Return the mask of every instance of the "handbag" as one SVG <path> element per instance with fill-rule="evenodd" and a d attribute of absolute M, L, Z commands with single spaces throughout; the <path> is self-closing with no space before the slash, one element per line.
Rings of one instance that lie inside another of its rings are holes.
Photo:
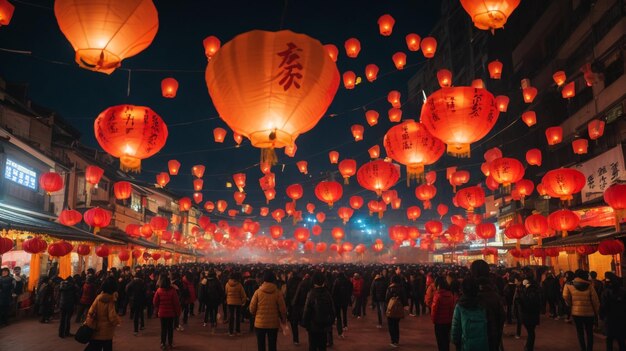
<path fill-rule="evenodd" d="M 92 309 L 91 307 L 87 314 L 86 320 L 77 330 L 74 337 L 76 341 L 82 344 L 86 344 L 91 341 L 92 338 L 95 331 L 96 320 L 97 316 L 96 314 L 97 308 L 94 308 L 92 313 Z"/>

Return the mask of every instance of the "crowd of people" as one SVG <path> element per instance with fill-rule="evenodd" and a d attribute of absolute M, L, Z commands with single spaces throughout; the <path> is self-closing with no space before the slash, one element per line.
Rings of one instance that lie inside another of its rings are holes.
<path fill-rule="evenodd" d="M 374 310 L 378 329 L 386 322 L 391 348 L 400 346 L 400 323 L 407 316 L 430 315 L 439 351 L 449 350 L 452 343 L 459 350 L 501 351 L 504 323 L 515 325 L 515 338 L 521 338 L 523 328 L 526 332 L 525 351 L 534 351 L 536 329 L 542 315 L 574 323 L 581 351 L 593 351 L 594 330 L 603 325 L 606 336 L 606 349 L 610 351 L 617 342 L 620 351 L 626 351 L 626 290 L 622 286 L 622 278 L 608 271 L 604 281 L 597 280 L 597 273 L 580 270 L 556 274 L 548 268 L 491 268 L 485 261 L 477 260 L 468 267 L 445 265 L 277 265 L 193 264 L 169 266 L 136 266 L 97 272 L 93 269 L 65 279 L 54 276 L 42 276 L 36 288 L 34 306 L 41 323 L 49 323 L 54 314 L 59 316 L 58 336 L 62 338 L 72 336 L 71 331 L 83 323 L 96 330 L 85 350 L 112 350 L 114 335 L 124 316 L 131 317 L 134 336 L 141 336 L 147 318 L 159 318 L 161 328 L 161 349 L 172 349 L 176 330 L 182 333 L 191 316 L 198 315 L 211 334 L 217 333 L 219 323 L 226 324 L 228 336 L 237 337 L 243 331 L 256 333 L 258 350 L 276 350 L 278 331 L 290 332 L 293 344 L 300 344 L 301 329 L 307 330 L 309 350 L 325 350 L 333 345 L 334 336 L 344 338 L 351 318 L 357 319 Z M 26 280 L 17 269 L 12 272 L 4 267 L 0 279 L 0 323 L 7 324 L 7 313 L 24 287 Z"/>

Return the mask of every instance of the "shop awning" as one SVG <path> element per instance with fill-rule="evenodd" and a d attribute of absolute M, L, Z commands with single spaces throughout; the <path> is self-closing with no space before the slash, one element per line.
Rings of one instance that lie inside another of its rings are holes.
<path fill-rule="evenodd" d="M 157 244 L 149 241 L 141 237 L 133 237 L 129 236 L 124 232 L 116 228 L 102 228 L 99 234 L 121 242 L 139 246 L 144 247 L 150 249 L 160 249 L 161 247 Z"/>
<path fill-rule="evenodd" d="M 60 239 L 70 241 L 83 241 L 97 243 L 103 243 L 119 245 L 121 243 L 101 236 L 97 236 L 91 233 L 77 228 L 65 226 L 59 223 L 53 221 L 51 216 L 47 214 L 29 210 L 0 203 L 0 229 L 9 230 L 15 230 L 29 232 L 35 235 L 48 235 Z"/>
<path fill-rule="evenodd" d="M 543 239 L 542 247 L 563 247 L 583 245 L 592 245 L 597 244 L 604 240 L 625 237 L 626 233 L 624 230 L 616 232 L 615 228 L 611 227 L 612 228 L 604 228 L 599 230 L 589 231 L 584 231 L 574 235 L 570 235 L 564 238 L 560 237 Z"/>

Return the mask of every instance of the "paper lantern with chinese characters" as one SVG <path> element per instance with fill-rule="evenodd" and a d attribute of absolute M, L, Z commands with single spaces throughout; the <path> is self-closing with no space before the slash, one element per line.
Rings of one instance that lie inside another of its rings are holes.
<path fill-rule="evenodd" d="M 378 122 L 379 114 L 377 111 L 373 110 L 369 110 L 365 112 L 365 117 L 367 122 L 369 126 L 373 126 L 377 124 Z"/>
<path fill-rule="evenodd" d="M 93 186 L 97 185 L 100 181 L 104 173 L 103 169 L 97 166 L 91 165 L 90 165 L 86 167 L 85 172 L 85 181 Z"/>
<path fill-rule="evenodd" d="M 107 227 L 110 223 L 112 216 L 111 212 L 107 210 L 97 207 L 88 210 L 84 212 L 83 217 L 86 224 L 94 229 L 94 233 L 96 233 L 102 228 Z"/>
<path fill-rule="evenodd" d="M 327 44 L 323 46 L 326 52 L 332 60 L 333 62 L 337 62 L 339 51 L 337 47 L 335 45 L 331 44 Z"/>
<path fill-rule="evenodd" d="M 361 125 L 356 124 L 351 126 L 351 131 L 355 141 L 358 141 L 356 142 L 363 140 L 364 127 Z"/>
<path fill-rule="evenodd" d="M 351 90 L 355 88 L 357 78 L 355 73 L 352 71 L 347 71 L 342 74 L 342 78 L 345 89 Z"/>
<path fill-rule="evenodd" d="M 450 87 L 452 83 L 452 72 L 446 69 L 441 69 L 437 71 L 437 79 L 440 87 L 442 88 L 446 87 Z"/>
<path fill-rule="evenodd" d="M 388 14 L 383 14 L 385 15 L 380 16 L 377 22 L 379 27 L 379 31 L 382 36 L 390 36 L 393 30 L 394 24 L 395 24 L 395 20 L 392 16 Z"/>
<path fill-rule="evenodd" d="M 114 183 L 113 189 L 114 191 L 114 195 L 117 200 L 124 200 L 130 198 L 132 194 L 132 186 L 130 182 L 124 181 L 121 181 Z"/>
<path fill-rule="evenodd" d="M 42 173 L 39 179 L 39 184 L 41 188 L 49 195 L 52 193 L 59 191 L 63 188 L 63 178 L 57 172 L 53 172 Z"/>
<path fill-rule="evenodd" d="M 574 212 L 570 210 L 566 209 L 563 209 L 552 212 L 548 217 L 548 221 L 549 225 L 553 230 L 562 232 L 562 236 L 565 237 L 569 234 L 566 232 L 576 229 L 580 221 L 580 217 Z"/>
<path fill-rule="evenodd" d="M 476 235 L 480 238 L 484 240 L 487 240 L 495 237 L 496 233 L 496 228 L 494 224 L 492 223 L 481 223 L 476 226 Z"/>
<path fill-rule="evenodd" d="M 404 69 L 407 60 L 406 59 L 407 55 L 403 52 L 396 52 L 396 53 L 392 55 L 392 61 L 393 61 L 396 68 L 396 69 L 400 70 Z"/>
<path fill-rule="evenodd" d="M 572 145 L 573 151 L 575 154 L 582 155 L 587 153 L 588 149 L 588 143 L 587 139 L 581 138 L 572 141 Z"/>
<path fill-rule="evenodd" d="M 365 75 L 368 81 L 371 82 L 375 81 L 377 79 L 377 75 L 379 71 L 379 69 L 377 65 L 373 64 L 368 64 L 365 68 Z"/>
<path fill-rule="evenodd" d="M 521 162 L 516 159 L 512 158 L 499 158 L 494 160 L 490 164 L 490 175 L 497 183 L 507 187 L 523 178 L 525 171 L 523 166 Z"/>
<path fill-rule="evenodd" d="M 12 18 L 14 11 L 14 6 L 7 0 L 0 0 L 0 27 L 5 26 L 9 24 Z"/>
<path fill-rule="evenodd" d="M 161 89 L 163 97 L 168 98 L 174 98 L 176 95 L 179 84 L 178 83 L 175 78 L 166 78 L 162 80 L 161 85 Z"/>
<path fill-rule="evenodd" d="M 565 72 L 561 70 L 554 73 L 552 77 L 557 86 L 562 86 L 565 82 L 567 78 L 567 77 Z"/>
<path fill-rule="evenodd" d="M 218 37 L 212 36 L 207 36 L 203 41 L 203 45 L 205 50 L 205 54 L 208 60 L 210 60 L 217 52 L 221 46 L 221 42 Z"/>
<path fill-rule="evenodd" d="M 169 160 L 168 163 L 168 171 L 170 175 L 177 175 L 180 169 L 180 162 L 176 160 Z"/>
<path fill-rule="evenodd" d="M 536 113 L 533 111 L 527 111 L 523 113 L 522 112 L 521 120 L 529 127 L 531 127 L 537 123 Z"/>
<path fill-rule="evenodd" d="M 437 192 L 436 188 L 432 185 L 428 184 L 420 184 L 415 190 L 415 196 L 420 200 L 423 202 L 424 209 L 429 209 L 431 208 L 431 204 L 430 200 L 432 200 L 435 196 Z"/>
<path fill-rule="evenodd" d="M 349 178 L 357 173 L 357 165 L 355 160 L 351 159 L 345 159 L 341 161 L 340 161 L 338 165 L 338 168 L 340 173 L 344 179 L 344 184 L 349 184 Z"/>
<path fill-rule="evenodd" d="M 329 154 L 329 160 L 331 164 L 337 164 L 338 162 L 339 157 L 339 153 L 336 151 L 330 151 Z"/>
<path fill-rule="evenodd" d="M 502 62 L 501 62 L 497 60 L 493 60 L 495 61 L 491 61 L 488 65 L 488 69 L 489 73 L 491 79 L 500 79 L 501 77 L 503 65 Z"/>
<path fill-rule="evenodd" d="M 124 171 L 140 172 L 141 160 L 154 155 L 164 146 L 168 135 L 168 129 L 161 117 L 148 107 L 129 105 L 119 105 L 110 107 L 98 115 L 94 123 L 94 130 L 96 139 L 101 147 L 109 154 L 120 159 L 120 168 Z"/>
<path fill-rule="evenodd" d="M 429 96 L 426 102 L 422 107 L 420 121 L 431 134 L 447 144 L 447 150 L 449 154 L 459 157 L 470 157 L 470 144 L 483 138 L 493 127 L 497 121 L 499 114 L 495 104 L 495 99 L 491 93 L 484 89 L 477 89 L 469 87 L 453 87 L 440 89 Z"/>
<path fill-rule="evenodd" d="M 205 78 L 213 104 L 221 117 L 232 130 L 248 138 L 253 146 L 263 149 L 262 162 L 275 163 L 276 159 L 273 149 L 294 145 L 298 136 L 314 127 L 326 111 L 333 99 L 338 88 L 340 77 L 336 66 L 320 42 L 306 35 L 296 33 L 286 30 L 275 32 L 254 30 L 239 35 L 224 45 L 208 63 Z M 241 81 L 245 76 L 245 84 Z"/>
<path fill-rule="evenodd" d="M 340 200 L 343 194 L 343 188 L 341 184 L 335 181 L 320 181 L 316 186 L 314 191 L 317 198 L 321 201 L 328 204 L 329 207 L 331 208 L 336 201 Z"/>
<path fill-rule="evenodd" d="M 541 166 L 542 162 L 542 153 L 540 149 L 531 149 L 527 151 L 526 156 L 526 160 L 529 165 L 540 166 Z"/>
<path fill-rule="evenodd" d="M 400 108 L 401 106 L 401 94 L 398 90 L 393 90 L 388 93 L 387 97 L 387 101 L 391 104 L 392 107 L 396 108 Z"/>
<path fill-rule="evenodd" d="M 79 212 L 75 210 L 62 210 L 58 218 L 59 222 L 64 225 L 69 226 L 73 226 L 81 222 L 82 218 L 82 214 Z"/>
<path fill-rule="evenodd" d="M 480 207 L 484 205 L 485 201 L 485 193 L 482 187 L 478 186 L 474 186 L 461 189 L 457 192 L 455 197 L 457 202 L 460 207 L 464 208 L 467 212 L 472 213 L 475 209 Z"/>
<path fill-rule="evenodd" d="M 530 235 L 545 237 L 549 236 L 549 230 L 548 219 L 544 216 L 540 214 L 532 214 L 525 219 L 524 224 L 527 231 Z"/>
<path fill-rule="evenodd" d="M 286 189 L 286 193 L 289 198 L 293 200 L 294 203 L 304 195 L 304 191 L 302 185 L 298 184 L 291 184 L 293 185 L 289 185 Z"/>
<path fill-rule="evenodd" d="M 506 112 L 508 108 L 509 100 L 509 99 L 507 96 L 503 95 L 498 95 L 500 96 L 496 96 L 496 105 L 500 113 L 501 112 Z"/>
<path fill-rule="evenodd" d="M 604 192 L 603 197 L 605 202 L 614 210 L 616 218 L 615 220 L 616 226 L 616 230 L 619 230 L 620 223 L 623 218 L 626 214 L 626 184 L 620 184 L 616 183 L 608 187 Z"/>
<path fill-rule="evenodd" d="M 445 147 L 444 143 L 429 133 L 423 125 L 412 120 L 406 120 L 400 124 L 389 129 L 384 138 L 383 143 L 388 157 L 401 164 L 407 166 L 407 184 L 413 179 L 418 179 L 422 178 L 425 165 L 429 165 L 435 163 L 443 155 Z"/>
<path fill-rule="evenodd" d="M 561 168 L 549 171 L 543 176 L 541 183 L 543 184 L 548 195 L 559 198 L 563 201 L 571 200 L 573 194 L 579 193 L 586 184 L 586 179 L 584 174 L 578 170 L 566 168 Z"/>
<path fill-rule="evenodd" d="M 599 243 L 598 248 L 599 253 L 603 255 L 616 255 L 621 254 L 624 250 L 624 244 L 621 240 L 615 239 L 602 240 L 604 241 Z"/>
<path fill-rule="evenodd" d="M 156 35 L 159 25 L 157 9 L 151 0 L 130 0 L 126 1 L 106 0 L 97 1 L 85 0 L 59 0 L 54 2 L 54 12 L 60 29 L 75 50 L 75 61 L 80 67 L 90 70 L 109 74 L 119 67 L 123 59 L 136 55 L 148 47 Z"/>
<path fill-rule="evenodd" d="M 408 50 L 414 52 L 419 50 L 420 48 L 420 44 L 421 38 L 418 34 L 412 33 L 410 33 L 406 35 L 405 40 Z"/>
<path fill-rule="evenodd" d="M 471 0 L 461 0 L 461 4 L 472 20 L 476 28 L 483 30 L 492 30 L 503 28 L 509 17 L 519 4 L 521 0 L 483 0 L 479 1 Z"/>
<path fill-rule="evenodd" d="M 373 160 L 362 165 L 357 172 L 357 180 L 360 186 L 375 193 L 380 196 L 383 191 L 387 190 L 396 184 L 400 177 L 400 173 L 398 167 L 392 163 L 381 160 Z"/>
<path fill-rule="evenodd" d="M 547 141 L 550 146 L 558 144 L 562 141 L 563 137 L 563 131 L 562 127 L 558 126 L 554 126 L 556 127 L 550 127 L 546 129 L 545 133 Z"/>
<path fill-rule="evenodd" d="M 359 40 L 355 38 L 350 38 L 345 41 L 344 46 L 346 53 L 347 56 L 351 58 L 356 58 L 358 55 L 361 49 L 361 45 Z"/>
<path fill-rule="evenodd" d="M 601 120 L 597 119 L 592 119 L 587 125 L 589 138 L 592 140 L 595 140 L 599 138 L 604 134 L 605 122 Z"/>
<path fill-rule="evenodd" d="M 426 37 L 421 40 L 420 46 L 423 54 L 425 58 L 431 58 L 435 55 L 437 47 L 437 42 L 435 38 L 431 37 Z"/>

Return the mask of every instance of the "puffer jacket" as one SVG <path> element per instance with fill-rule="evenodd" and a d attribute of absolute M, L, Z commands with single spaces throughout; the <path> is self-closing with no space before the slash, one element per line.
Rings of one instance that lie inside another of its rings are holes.
<path fill-rule="evenodd" d="M 279 328 L 281 321 L 286 321 L 286 306 L 283 295 L 278 289 L 276 285 L 272 283 L 264 282 L 254 294 L 251 300 L 249 308 L 251 314 L 255 316 L 254 325 L 256 328 L 267 329 L 275 329 Z"/>
<path fill-rule="evenodd" d="M 598 314 L 599 308 L 599 299 L 595 290 L 591 286 L 589 282 L 580 278 L 575 278 L 572 284 L 566 284 L 563 289 L 563 297 L 567 305 L 571 307 L 572 316 L 594 316 Z"/>
<path fill-rule="evenodd" d="M 159 318 L 170 318 L 175 317 L 180 315 L 181 309 L 179 298 L 175 288 L 171 287 L 167 289 L 162 288 L 158 288 L 153 298 L 154 311 L 156 310 Z"/>
<path fill-rule="evenodd" d="M 364 281 L 362 278 L 352 278 L 351 281 L 353 287 L 352 291 L 352 295 L 356 297 L 361 297 L 363 289 Z"/>
<path fill-rule="evenodd" d="M 246 303 L 247 297 L 245 291 L 241 283 L 233 279 L 229 279 L 225 286 L 226 299 L 227 305 L 237 305 L 242 306 Z"/>
<path fill-rule="evenodd" d="M 440 289 L 435 292 L 431 309 L 431 319 L 434 324 L 451 324 L 456 303 L 457 299 L 455 295 L 451 291 L 443 289 Z"/>
<path fill-rule="evenodd" d="M 86 323 L 95 329 L 92 339 L 97 340 L 112 340 L 114 335 L 115 327 L 121 323 L 121 319 L 117 314 L 115 306 L 116 299 L 114 295 L 103 293 L 98 295 L 89 309 Z"/>
<path fill-rule="evenodd" d="M 383 277 L 379 276 L 374 280 L 371 287 L 371 291 L 372 301 L 375 302 L 384 302 L 385 300 L 385 295 L 388 287 L 388 283 Z"/>
<path fill-rule="evenodd" d="M 96 289 L 93 283 L 87 282 L 85 283 L 84 283 L 82 288 L 82 292 L 79 303 L 85 305 L 91 305 L 93 302 L 95 298 L 96 294 Z"/>

